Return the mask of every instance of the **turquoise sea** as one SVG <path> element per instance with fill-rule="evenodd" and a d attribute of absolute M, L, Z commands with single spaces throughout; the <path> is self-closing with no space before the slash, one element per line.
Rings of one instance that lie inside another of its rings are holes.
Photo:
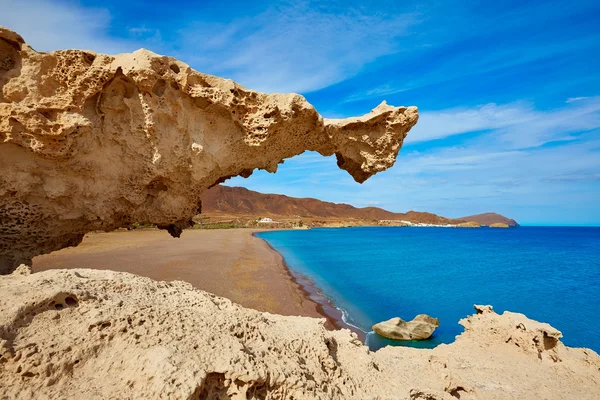
<path fill-rule="evenodd" d="M 307 277 L 343 312 L 346 322 L 367 333 L 367 343 L 373 350 L 388 344 L 433 347 L 440 343 L 450 343 L 462 330 L 458 320 L 473 313 L 473 304 L 491 304 L 498 313 L 507 310 L 526 314 L 530 318 L 549 323 L 563 333 L 563 342 L 569 346 L 590 348 L 600 353 L 600 227 L 520 227 L 508 229 L 409 228 L 399 227 L 361 227 L 354 228 L 270 231 L 257 234 L 282 254 L 290 269 Z M 398 316 L 408 320 L 421 312 L 439 318 L 441 325 L 430 340 L 419 342 L 395 342 L 384 339 L 370 331 L 374 323 Z"/>

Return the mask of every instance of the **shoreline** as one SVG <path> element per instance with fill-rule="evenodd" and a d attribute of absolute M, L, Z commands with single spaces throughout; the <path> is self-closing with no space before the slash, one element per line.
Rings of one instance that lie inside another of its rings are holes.
<path fill-rule="evenodd" d="M 273 253 L 277 255 L 281 265 L 289 276 L 289 279 L 296 284 L 307 300 L 311 301 L 316 304 L 316 311 L 324 317 L 327 321 L 326 327 L 329 329 L 348 329 L 356 334 L 364 345 L 366 341 L 366 333 L 356 327 L 345 322 L 343 316 L 343 312 L 335 306 L 334 302 L 328 297 L 322 291 L 311 279 L 300 273 L 293 270 L 287 263 L 283 255 L 276 250 L 268 241 L 256 235 L 261 231 L 251 232 L 252 236 L 264 242 Z"/>
<path fill-rule="evenodd" d="M 86 268 L 127 272 L 161 281 L 181 280 L 189 283 L 196 288 L 228 299 L 244 307 L 275 314 L 324 318 L 323 313 L 317 311 L 318 304 L 310 299 L 292 279 L 282 264 L 279 254 L 273 251 L 266 242 L 252 235 L 252 231 L 239 229 L 227 230 L 188 230 L 181 238 L 175 239 L 169 236 L 167 232 L 153 229 L 88 234 L 80 245 L 33 258 L 33 272 L 52 269 Z"/>
<path fill-rule="evenodd" d="M 265 240 L 256 235 L 266 229 L 187 230 L 179 239 L 172 239 L 166 232 L 151 228 L 143 228 L 130 231 L 98 232 L 88 234 L 80 245 L 37 257 L 33 261 L 33 272 L 54 269 L 86 268 L 127 272 L 161 281 L 181 280 L 189 283 L 196 288 L 228 299 L 247 308 L 282 315 L 291 315 L 325 319 L 325 326 L 327 330 L 348 329 L 355 333 L 364 344 L 366 333 L 344 321 L 344 315 L 313 281 L 290 268 L 283 256 Z"/>

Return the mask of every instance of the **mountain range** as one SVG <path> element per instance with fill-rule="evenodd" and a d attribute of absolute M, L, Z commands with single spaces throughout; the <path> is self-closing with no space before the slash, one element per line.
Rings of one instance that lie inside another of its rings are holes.
<path fill-rule="evenodd" d="M 358 208 L 348 204 L 327 202 L 312 198 L 296 198 L 278 194 L 264 194 L 241 187 L 232 187 L 221 185 L 217 185 L 205 192 L 202 199 L 202 214 L 237 215 L 277 218 L 308 218 L 339 219 L 390 221 L 408 221 L 412 223 L 439 224 L 455 224 L 467 222 L 475 222 L 481 225 L 489 225 L 495 223 L 504 223 L 510 226 L 519 226 L 516 221 L 496 213 L 487 213 L 468 216 L 453 219 L 426 212 L 410 211 L 403 213 L 397 213 L 376 207 L 370 207 Z"/>

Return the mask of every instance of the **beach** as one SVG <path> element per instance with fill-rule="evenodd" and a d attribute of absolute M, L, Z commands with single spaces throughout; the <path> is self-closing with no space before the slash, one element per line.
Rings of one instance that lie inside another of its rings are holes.
<path fill-rule="evenodd" d="M 80 246 L 67 248 L 34 258 L 32 271 L 36 272 L 53 269 L 91 268 L 127 272 L 157 280 L 171 281 L 178 280 L 188 282 L 196 288 L 227 298 L 245 307 L 275 314 L 327 318 L 326 327 L 330 329 L 343 328 L 353 329 L 343 322 L 341 313 L 319 291 L 310 280 L 290 270 L 279 253 L 274 250 L 264 241 L 253 235 L 258 229 L 200 229 L 184 231 L 180 238 L 174 239 L 165 230 L 149 229 L 121 230 L 108 233 L 98 232 L 87 234 Z M 354 330 L 361 336 L 362 332 Z"/>

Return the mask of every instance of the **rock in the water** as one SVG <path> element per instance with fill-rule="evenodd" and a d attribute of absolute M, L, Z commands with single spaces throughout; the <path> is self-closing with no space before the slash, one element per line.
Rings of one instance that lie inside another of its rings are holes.
<path fill-rule="evenodd" d="M 456 226 L 463 228 L 479 228 L 480 226 L 481 225 L 476 222 L 472 221 L 470 221 L 466 222 L 460 223 Z"/>
<path fill-rule="evenodd" d="M 437 318 L 433 318 L 425 314 L 421 314 L 416 316 L 413 320 L 407 322 L 398 317 L 376 324 L 371 328 L 379 335 L 390 339 L 401 340 L 423 340 L 428 339 L 439 325 L 439 321 Z"/>

